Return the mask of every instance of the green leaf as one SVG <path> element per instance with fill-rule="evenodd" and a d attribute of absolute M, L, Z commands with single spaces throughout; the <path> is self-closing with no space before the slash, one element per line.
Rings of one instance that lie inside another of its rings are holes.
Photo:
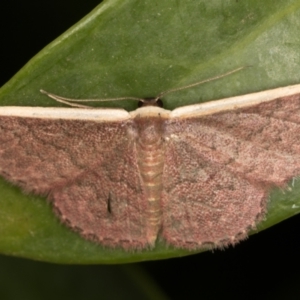
<path fill-rule="evenodd" d="M 134 300 L 145 299 L 149 299 L 161 300 L 168 299 L 164 294 L 137 264 L 108 266 L 104 265 L 92 266 L 75 266 L 48 264 L 39 262 L 0 256 L 0 279 L 1 285 L 0 294 L 0 298 L 5 300 L 14 299 L 46 300 L 59 299 L 67 299 L 78 300 L 87 299 L 91 300 L 98 299 L 130 299 Z"/>
<path fill-rule="evenodd" d="M 79 22 L 45 48 L 38 54 L 0 90 L 0 105 L 39 106 L 61 106 L 38 92 L 41 88 L 56 94 L 72 98 L 97 98 L 126 96 L 143 97 L 155 96 L 162 91 L 181 86 L 218 75 L 242 66 L 252 66 L 235 74 L 191 89 L 168 95 L 164 100 L 165 108 L 172 109 L 176 107 L 294 84 L 300 82 L 299 66 L 300 62 L 300 1 L 276 1 L 266 0 L 262 6 L 260 1 L 215 0 L 211 1 L 188 0 L 184 1 L 166 0 L 158 1 L 111 0 L 105 1 Z M 17 188 L 2 180 L 0 184 L 1 195 L 0 230 L 0 249 L 2 253 L 58 263 L 117 263 L 166 258 L 191 254 L 192 252 L 169 248 L 159 241 L 155 249 L 129 253 L 121 250 L 107 249 L 84 240 L 60 224 L 44 198 L 25 195 Z M 295 179 L 285 191 L 277 189 L 271 193 L 267 218 L 257 228 L 262 230 L 298 213 L 300 208 L 299 181 Z M 135 109 L 137 103 L 123 102 L 95 103 L 98 106 L 123 107 L 129 110 Z"/>

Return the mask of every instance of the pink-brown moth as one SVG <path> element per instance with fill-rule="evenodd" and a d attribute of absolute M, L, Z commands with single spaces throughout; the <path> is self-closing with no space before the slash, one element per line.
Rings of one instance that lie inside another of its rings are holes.
<path fill-rule="evenodd" d="M 157 238 L 176 248 L 197 249 L 204 247 L 221 247 L 236 243 L 246 237 L 248 231 L 254 227 L 265 215 L 269 191 L 274 187 L 285 188 L 289 180 L 300 174 L 300 84 L 206 103 L 186 106 L 171 111 L 155 106 L 144 106 L 131 112 L 119 109 L 70 108 L 16 107 L 0 107 L 0 175 L 26 192 L 47 196 L 60 220 L 76 231 L 83 237 L 107 247 L 119 247 L 130 251 L 154 247 Z M 48 94 L 53 97 L 64 98 Z"/>

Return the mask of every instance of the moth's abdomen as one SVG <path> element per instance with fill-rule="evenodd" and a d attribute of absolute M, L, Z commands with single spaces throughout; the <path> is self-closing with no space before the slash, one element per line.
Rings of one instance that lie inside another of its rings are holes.
<path fill-rule="evenodd" d="M 155 122 L 151 117 L 151 121 L 146 117 L 135 118 L 138 131 L 137 142 L 138 164 L 142 180 L 145 196 L 147 203 L 147 239 L 150 245 L 154 246 L 157 236 L 161 226 L 161 218 L 162 214 L 161 207 L 162 179 L 162 175 L 164 163 L 164 145 L 162 137 L 163 133 L 163 120 L 160 118 L 155 118 Z"/>

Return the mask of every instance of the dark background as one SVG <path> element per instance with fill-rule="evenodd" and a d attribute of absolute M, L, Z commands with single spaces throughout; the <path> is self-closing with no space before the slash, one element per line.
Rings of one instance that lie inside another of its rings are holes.
<path fill-rule="evenodd" d="M 208 299 L 228 298 L 233 299 L 259 299 L 299 299 L 300 295 L 300 262 L 299 258 L 300 248 L 300 237 L 298 232 L 300 228 L 300 216 L 296 216 L 254 236 L 234 247 L 221 251 L 208 252 L 187 257 L 161 261 L 147 262 L 136 264 L 144 269 L 171 299 L 195 298 Z M 7 1 L 1 0 L 0 6 L 1 43 L 0 48 L 0 86 L 6 82 L 31 58 L 45 46 L 66 30 L 94 8 L 101 1 L 97 0 L 74 1 L 70 0 L 36 1 Z M 67 282 L 68 270 L 71 269 L 73 276 L 80 278 L 86 273 L 96 277 L 101 268 L 116 268 L 112 266 L 62 266 L 3 256 L 0 260 L 0 296 L 5 295 L 4 299 L 16 299 L 8 289 L 1 285 L 1 278 L 10 279 L 16 287 L 20 288 L 20 282 L 25 281 L 28 276 L 37 276 L 33 273 L 38 271 L 40 282 L 45 281 L 44 296 L 40 299 L 46 299 L 49 292 L 61 295 L 59 290 L 44 274 L 51 272 L 55 275 L 63 273 Z M 96 281 L 94 287 L 92 282 L 88 295 L 83 292 L 81 298 L 77 295 L 77 299 L 100 299 L 96 286 Z M 115 299 L 130 299 L 130 295 L 122 293 Z M 65 294 L 63 299 L 74 299 L 71 294 Z M 103 293 L 101 299 L 106 299 Z"/>

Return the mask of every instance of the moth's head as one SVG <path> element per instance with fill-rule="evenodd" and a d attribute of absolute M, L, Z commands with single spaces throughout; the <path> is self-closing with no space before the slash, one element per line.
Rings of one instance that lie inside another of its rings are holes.
<path fill-rule="evenodd" d="M 139 109 L 141 107 L 151 106 L 164 108 L 163 107 L 163 103 L 161 99 L 159 98 L 146 98 L 144 99 L 140 99 L 139 103 L 138 101 L 138 105 Z"/>

